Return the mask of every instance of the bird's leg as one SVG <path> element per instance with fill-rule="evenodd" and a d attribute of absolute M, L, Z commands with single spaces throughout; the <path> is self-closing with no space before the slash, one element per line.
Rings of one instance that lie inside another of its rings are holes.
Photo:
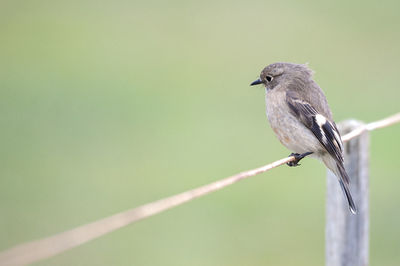
<path fill-rule="evenodd" d="M 288 162 L 287 165 L 291 167 L 299 166 L 301 164 L 298 164 L 300 160 L 301 160 L 305 157 L 313 153 L 314 152 L 307 152 L 302 154 L 296 153 L 292 153 L 288 156 L 291 157 L 289 156 L 294 156 L 296 160 Z"/>

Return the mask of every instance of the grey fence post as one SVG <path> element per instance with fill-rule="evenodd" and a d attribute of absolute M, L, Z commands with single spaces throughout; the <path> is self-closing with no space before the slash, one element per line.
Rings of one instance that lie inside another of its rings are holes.
<path fill-rule="evenodd" d="M 326 266 L 367 266 L 369 257 L 369 171 L 368 167 L 369 155 L 369 132 L 364 133 L 344 144 L 345 150 L 345 167 L 350 177 L 350 187 L 358 212 L 356 215 L 351 214 L 348 208 L 347 202 L 338 183 L 335 175 L 328 171 L 327 180 L 326 209 Z M 364 124 L 354 120 L 348 120 L 337 125 L 342 136 L 343 135 Z"/>

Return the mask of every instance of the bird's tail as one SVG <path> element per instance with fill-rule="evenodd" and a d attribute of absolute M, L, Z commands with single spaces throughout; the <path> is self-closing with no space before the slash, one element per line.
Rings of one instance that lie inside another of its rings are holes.
<path fill-rule="evenodd" d="M 351 194 L 349 186 L 350 186 L 350 180 L 348 175 L 344 167 L 343 163 L 339 163 L 332 158 L 332 157 L 328 155 L 323 157 L 323 161 L 325 164 L 337 177 L 343 192 L 348 202 L 349 208 L 352 213 L 355 214 L 357 213 L 357 209 L 352 197 Z"/>
<path fill-rule="evenodd" d="M 341 186 L 342 190 L 345 195 L 347 199 L 350 211 L 354 214 L 358 213 L 357 212 L 357 209 L 355 204 L 352 198 L 349 187 L 349 178 L 343 164 L 336 163 L 337 169 L 338 170 L 336 174 L 337 176 L 339 173 L 338 179 Z"/>

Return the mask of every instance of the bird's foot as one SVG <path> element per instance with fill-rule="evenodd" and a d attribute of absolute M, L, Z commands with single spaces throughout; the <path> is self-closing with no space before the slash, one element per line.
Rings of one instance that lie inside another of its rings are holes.
<path fill-rule="evenodd" d="M 305 157 L 313 153 L 314 152 L 307 152 L 302 154 L 296 153 L 292 153 L 288 156 L 291 157 L 289 156 L 294 156 L 295 158 L 295 160 L 288 162 L 287 165 L 291 167 L 295 167 L 300 165 L 299 162 L 301 160 Z"/>

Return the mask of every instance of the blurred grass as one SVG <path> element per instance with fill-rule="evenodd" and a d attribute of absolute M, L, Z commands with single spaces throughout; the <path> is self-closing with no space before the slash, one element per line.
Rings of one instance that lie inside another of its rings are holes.
<path fill-rule="evenodd" d="M 399 3 L 395 1 L 335 1 L 272 2 L 186 1 L 68 1 L 0 1 L 0 120 L 1 124 L 0 179 L 0 250 L 22 242 L 43 237 L 257 166 L 290 154 L 275 138 L 267 123 L 264 112 L 263 89 L 248 86 L 264 66 L 275 61 L 308 62 L 316 72 L 315 78 L 326 93 L 337 122 L 350 117 L 369 122 L 399 111 L 398 64 L 400 60 Z M 306 160 L 302 167 L 293 169 L 283 167 L 116 232 L 38 264 L 46 265 L 322 265 L 324 260 L 324 211 L 325 171 L 322 165 L 312 160 Z M 400 261 L 398 250 L 400 236 L 398 207 L 399 167 L 393 158 L 397 158 L 399 125 L 371 133 L 371 265 L 398 265 Z"/>

